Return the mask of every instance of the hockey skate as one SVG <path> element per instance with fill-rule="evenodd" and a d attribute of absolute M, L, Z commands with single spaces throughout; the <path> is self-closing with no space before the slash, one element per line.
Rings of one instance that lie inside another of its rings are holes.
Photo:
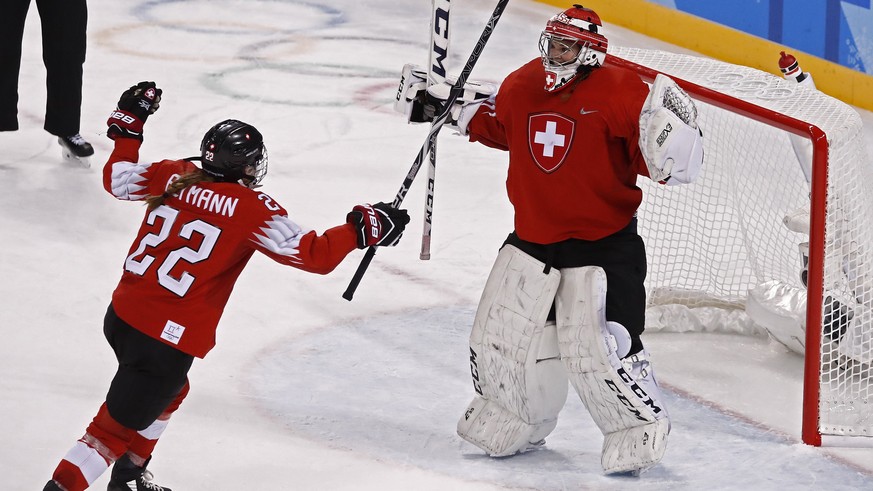
<path fill-rule="evenodd" d="M 141 467 L 135 465 L 127 455 L 123 455 L 113 466 L 109 483 L 107 487 L 107 491 L 172 491 L 170 488 L 164 487 L 152 482 L 153 474 L 146 469 L 150 458 L 146 461 L 145 465 Z"/>
<path fill-rule="evenodd" d="M 67 161 L 72 162 L 87 168 L 90 168 L 90 158 L 94 153 L 92 145 L 87 142 L 79 133 L 71 136 L 58 137 L 58 142 L 62 149 L 62 156 Z"/>

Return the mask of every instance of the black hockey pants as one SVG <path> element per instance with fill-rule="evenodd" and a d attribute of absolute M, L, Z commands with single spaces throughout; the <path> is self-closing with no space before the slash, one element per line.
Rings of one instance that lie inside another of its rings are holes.
<path fill-rule="evenodd" d="M 104 335 L 115 353 L 118 363 L 118 368 L 106 397 L 106 405 L 111 417 L 127 428 L 138 430 L 145 429 L 158 418 L 182 390 L 187 381 L 187 374 L 193 362 L 194 357 L 150 337 L 132 327 L 117 316 L 111 304 L 105 316 L 104 327 Z"/>

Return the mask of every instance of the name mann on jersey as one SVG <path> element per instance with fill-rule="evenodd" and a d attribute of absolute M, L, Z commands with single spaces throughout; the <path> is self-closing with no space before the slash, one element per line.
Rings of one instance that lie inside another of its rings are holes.
<path fill-rule="evenodd" d="M 218 193 L 212 190 L 203 188 L 196 185 L 192 185 L 179 192 L 177 196 L 179 200 L 197 207 L 209 212 L 219 214 L 228 217 L 233 217 L 239 198 L 226 196 Z"/>

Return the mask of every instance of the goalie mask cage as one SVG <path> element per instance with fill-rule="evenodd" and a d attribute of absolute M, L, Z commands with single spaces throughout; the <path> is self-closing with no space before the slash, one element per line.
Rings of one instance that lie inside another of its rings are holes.
<path fill-rule="evenodd" d="M 685 310 L 719 308 L 742 313 L 750 290 L 771 280 L 802 290 L 800 244 L 809 241 L 805 349 L 802 439 L 806 444 L 871 445 L 873 434 L 873 192 L 863 188 L 873 181 L 873 162 L 868 161 L 861 117 L 849 106 L 818 91 L 758 70 L 688 55 L 610 46 L 610 63 L 632 68 L 649 83 L 659 71 L 669 75 L 697 101 L 700 126 L 704 133 L 704 165 L 697 181 L 690 185 L 666 186 L 639 179 L 645 197 L 639 212 L 639 230 L 646 243 L 649 263 L 646 283 L 649 311 L 675 306 Z M 809 235 L 787 229 L 782 219 L 800 209 L 810 211 Z M 792 137 L 812 150 L 811 185 L 792 146 Z M 670 330 L 685 331 L 693 327 L 674 325 Z M 674 323 L 690 316 L 679 315 Z"/>

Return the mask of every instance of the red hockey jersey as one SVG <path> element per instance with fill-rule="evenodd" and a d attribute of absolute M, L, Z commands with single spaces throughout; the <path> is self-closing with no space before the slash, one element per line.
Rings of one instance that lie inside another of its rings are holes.
<path fill-rule="evenodd" d="M 352 225 L 347 224 L 330 229 L 320 236 L 316 232 L 303 229 L 289 218 L 285 210 L 268 195 L 233 183 L 200 182 L 187 187 L 177 195 L 167 198 L 162 206 L 147 212 L 126 259 L 121 279 L 112 297 L 113 306 L 119 317 L 138 330 L 186 353 L 202 358 L 214 346 L 216 327 L 237 278 L 255 251 L 260 251 L 276 261 L 306 271 L 322 274 L 332 271 L 356 246 L 356 234 Z M 166 160 L 154 163 L 138 163 L 139 140 L 119 138 L 103 172 L 104 188 L 119 200 L 142 200 L 149 195 L 162 195 L 171 181 L 197 168 L 190 161 Z"/>
<path fill-rule="evenodd" d="M 590 76 L 579 84 L 551 93 L 544 90 L 545 72 L 539 57 L 510 74 L 501 85 L 493 105 L 482 104 L 468 126 L 470 140 L 509 152 L 509 165 L 506 185 L 509 198 L 515 209 L 515 230 L 521 239 L 534 243 L 549 244 L 571 238 L 597 240 L 620 230 L 630 222 L 641 202 L 642 192 L 636 185 L 637 175 L 649 176 L 639 146 L 639 116 L 649 89 L 634 72 L 621 68 L 607 65 L 593 70 Z"/>

